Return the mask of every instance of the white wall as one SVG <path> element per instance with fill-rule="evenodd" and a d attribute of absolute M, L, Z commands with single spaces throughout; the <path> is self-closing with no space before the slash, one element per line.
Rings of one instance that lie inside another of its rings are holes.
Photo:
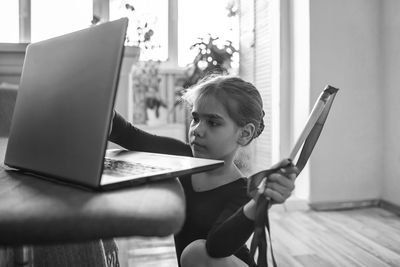
<path fill-rule="evenodd" d="M 292 82 L 290 92 L 291 98 L 287 106 L 291 106 L 291 125 L 292 123 L 290 141 L 292 147 L 303 129 L 309 115 L 310 109 L 310 81 L 310 27 L 309 0 L 293 0 L 291 3 L 291 38 L 292 42 L 291 49 L 292 58 L 291 59 L 292 77 L 291 75 Z M 304 199 L 309 199 L 310 195 L 310 180 L 309 165 L 306 165 L 297 179 L 295 196 Z M 289 150 L 282 155 L 286 156 L 290 154 Z"/>
<path fill-rule="evenodd" d="M 310 100 L 311 106 L 325 85 L 330 84 L 341 89 L 336 98 L 318 144 L 310 161 L 310 203 L 354 201 L 381 198 L 384 178 L 383 147 L 383 120 L 384 116 L 383 109 L 383 89 L 381 85 L 381 70 L 383 66 L 380 50 L 380 1 L 372 0 L 310 0 Z M 390 195 L 389 189 L 385 189 L 386 195 Z M 393 10 L 393 17 L 397 12 Z M 397 125 L 397 133 L 400 125 Z M 387 145 L 395 145 L 394 142 Z M 395 138 L 394 134 L 389 136 Z M 391 97 L 389 93 L 387 98 Z"/>
<path fill-rule="evenodd" d="M 400 6 L 400 1 L 396 0 L 383 0 L 382 33 L 383 47 L 383 56 L 385 64 L 383 70 L 383 88 L 385 89 L 384 100 L 384 114 L 383 119 L 385 124 L 384 147 L 384 171 L 383 187 L 382 198 L 385 200 L 400 206 L 400 87 L 400 77 L 399 73 L 400 69 L 400 18 L 399 14 Z"/>

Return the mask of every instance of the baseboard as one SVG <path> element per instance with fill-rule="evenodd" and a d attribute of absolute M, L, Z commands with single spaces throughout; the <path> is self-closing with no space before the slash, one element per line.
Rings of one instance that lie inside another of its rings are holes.
<path fill-rule="evenodd" d="M 323 202 L 309 203 L 310 208 L 317 211 L 341 210 L 350 209 L 362 208 L 369 207 L 379 207 L 394 213 L 400 216 L 400 206 L 384 200 L 380 199 L 372 199 L 370 200 L 351 201 L 337 202 Z"/>
<path fill-rule="evenodd" d="M 389 202 L 384 200 L 380 200 L 379 204 L 378 206 L 382 208 L 391 212 L 395 213 L 395 214 L 400 216 L 400 206 Z"/>
<path fill-rule="evenodd" d="M 340 210 L 349 209 L 362 208 L 374 206 L 378 206 L 381 200 L 377 199 L 372 199 L 370 200 L 351 201 L 337 202 L 321 202 L 309 203 L 310 208 L 317 211 Z"/>

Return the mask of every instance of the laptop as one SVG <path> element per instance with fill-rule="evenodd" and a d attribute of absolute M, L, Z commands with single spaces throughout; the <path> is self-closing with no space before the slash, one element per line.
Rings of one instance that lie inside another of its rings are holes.
<path fill-rule="evenodd" d="M 55 181 L 97 190 L 105 190 L 140 184 L 149 181 L 173 178 L 179 176 L 210 170 L 223 165 L 223 161 L 121 150 L 108 151 L 105 159 L 108 138 L 124 48 L 125 37 L 128 20 L 123 18 L 58 37 L 30 44 L 27 48 L 19 89 L 12 119 L 7 149 L 4 163 L 9 167 Z M 136 166 L 140 171 L 135 171 Z"/>

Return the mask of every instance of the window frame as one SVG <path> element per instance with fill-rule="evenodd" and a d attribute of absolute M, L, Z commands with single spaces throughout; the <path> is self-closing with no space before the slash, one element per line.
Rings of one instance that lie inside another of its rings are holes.
<path fill-rule="evenodd" d="M 178 66 L 178 49 L 176 45 L 178 41 L 178 0 L 168 0 L 168 59 L 166 64 L 170 66 Z M 19 0 L 19 43 L 31 43 L 31 0 Z M 93 0 L 93 16 L 101 17 L 103 21 L 109 21 L 109 12 L 110 14 L 109 5 L 110 7 L 109 0 Z"/>

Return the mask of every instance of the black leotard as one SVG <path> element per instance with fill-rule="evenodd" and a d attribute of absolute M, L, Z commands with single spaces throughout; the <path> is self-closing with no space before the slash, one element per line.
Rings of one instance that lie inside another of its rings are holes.
<path fill-rule="evenodd" d="M 186 200 L 186 218 L 182 229 L 175 236 L 175 246 L 178 259 L 186 246 L 197 239 L 202 239 L 206 240 L 206 246 L 208 254 L 212 257 L 225 257 L 234 255 L 249 264 L 251 260 L 248 249 L 245 244 L 253 232 L 254 226 L 254 222 L 246 217 L 243 212 L 243 207 L 250 199 L 247 195 L 247 185 L 246 178 L 240 178 L 232 182 L 207 191 L 195 192 L 192 186 L 191 175 L 178 177 L 184 189 Z M 113 122 L 113 128 L 109 139 L 127 149 L 131 150 L 173 154 L 177 155 L 192 156 L 191 148 L 188 144 L 172 138 L 153 135 L 136 128 L 118 114 L 116 115 Z"/>

